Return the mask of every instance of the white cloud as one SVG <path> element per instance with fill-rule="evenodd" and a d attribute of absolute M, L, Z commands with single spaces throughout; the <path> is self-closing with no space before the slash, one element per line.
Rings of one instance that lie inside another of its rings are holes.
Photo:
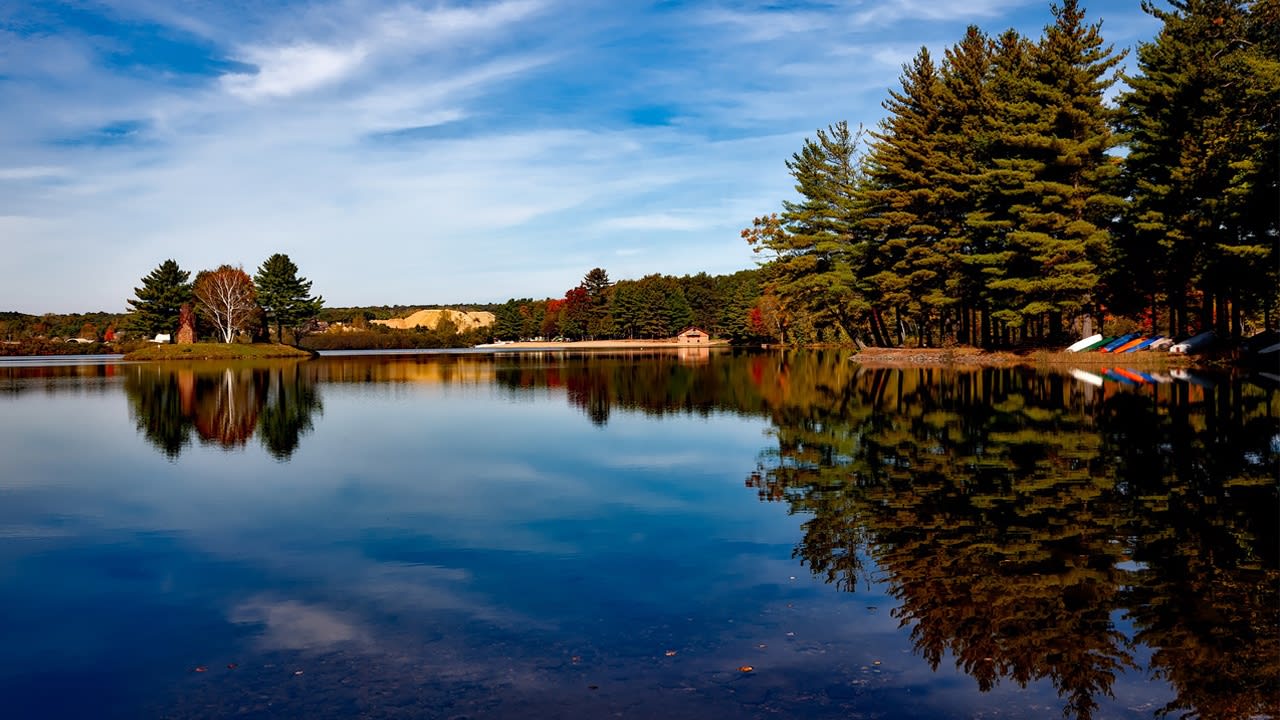
<path fill-rule="evenodd" d="M 326 43 L 314 40 L 273 45 L 248 46 L 241 50 L 237 59 L 257 67 L 257 72 L 231 72 L 222 78 L 223 85 L 229 93 L 245 99 L 281 98 L 311 91 L 343 81 L 363 70 L 373 71 L 386 64 L 400 64 L 419 54 L 441 53 L 477 36 L 495 33 L 539 10 L 542 4 L 526 0 L 514 0 L 477 8 L 442 5 L 429 10 L 400 6 L 372 15 L 370 19 L 344 17 L 338 11 L 324 23 L 344 27 L 336 33 L 347 36 L 340 42 Z"/>
<path fill-rule="evenodd" d="M 245 53 L 244 59 L 257 67 L 257 73 L 233 72 L 222 77 L 223 85 L 231 94 L 250 100 L 272 97 L 284 97 L 316 89 L 344 78 L 354 71 L 367 56 L 367 51 L 359 46 L 341 49 L 308 44 L 275 48 L 251 49 Z"/>
<path fill-rule="evenodd" d="M 69 172 L 66 168 L 50 166 L 27 166 L 25 167 L 16 167 L 0 168 L 0 181 L 13 180 L 31 180 L 55 178 L 66 176 Z"/>
<path fill-rule="evenodd" d="M 606 219 L 597 224 L 598 229 L 605 231 L 666 230 L 674 230 L 687 231 L 703 229 L 713 225 L 715 221 L 707 218 L 697 218 L 685 216 L 679 216 L 668 213 L 655 213 L 653 214 L 625 216 Z"/>

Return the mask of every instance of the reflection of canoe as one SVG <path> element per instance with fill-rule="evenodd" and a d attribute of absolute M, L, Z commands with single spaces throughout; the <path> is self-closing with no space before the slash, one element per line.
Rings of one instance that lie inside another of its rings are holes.
<path fill-rule="evenodd" d="M 1125 351 L 1126 352 L 1133 352 L 1145 350 L 1162 337 L 1160 336 L 1154 336 L 1146 339 L 1136 346 Z"/>
<path fill-rule="evenodd" d="M 1105 353 L 1110 352 L 1123 345 L 1139 337 L 1139 333 L 1131 333 L 1119 337 L 1101 348 L 1100 351 Z"/>
<path fill-rule="evenodd" d="M 1114 369 L 1103 369 L 1104 378 L 1127 385 L 1137 385 L 1141 383 L 1127 377 L 1121 372 Z"/>
<path fill-rule="evenodd" d="M 1098 387 L 1103 386 L 1103 378 L 1093 373 L 1078 369 L 1071 369 L 1069 372 L 1072 377 L 1080 381 L 1093 386 Z"/>
<path fill-rule="evenodd" d="M 1213 388 L 1217 384 L 1211 378 L 1194 373 L 1185 369 L 1170 369 L 1170 373 L 1174 379 L 1207 388 Z"/>
<path fill-rule="evenodd" d="M 1066 348 L 1066 352 L 1077 352 L 1082 350 L 1097 342 L 1104 337 L 1100 334 L 1096 334 L 1079 340 Z"/>
<path fill-rule="evenodd" d="M 1078 352 L 1086 352 L 1095 351 L 1118 338 L 1111 336 L 1109 337 L 1105 337 L 1083 348 Z"/>
<path fill-rule="evenodd" d="M 1277 347 L 1280 347 L 1280 332 L 1272 330 L 1265 330 L 1243 341 L 1240 346 L 1240 351 L 1244 354 L 1248 354 L 1268 352 L 1275 352 Z"/>
<path fill-rule="evenodd" d="M 1212 346 L 1216 338 L 1214 331 L 1210 330 L 1187 339 L 1179 343 L 1175 344 L 1170 348 L 1169 352 L 1173 354 L 1194 354 L 1206 351 Z"/>
<path fill-rule="evenodd" d="M 1142 343 L 1149 339 L 1145 337 L 1140 336 L 1113 349 L 1112 352 L 1116 354 L 1127 352 L 1135 348 Z"/>
<path fill-rule="evenodd" d="M 1116 368 L 1112 371 L 1126 378 L 1127 378 L 1137 384 L 1144 384 L 1148 382 L 1141 374 L 1126 369 Z"/>

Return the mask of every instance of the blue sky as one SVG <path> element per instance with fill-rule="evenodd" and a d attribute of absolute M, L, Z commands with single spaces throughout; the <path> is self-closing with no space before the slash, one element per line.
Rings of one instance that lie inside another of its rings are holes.
<path fill-rule="evenodd" d="M 884 115 L 879 103 L 922 44 L 939 54 L 973 22 L 992 33 L 1013 26 L 1035 36 L 1050 19 L 1047 0 L 858 0 L 819 2 L 565 0 L 260 2 L 256 0 L 143 0 L 0 3 L 0 309 L 28 312 L 122 311 L 140 278 L 168 257 L 191 271 L 231 262 L 252 271 L 272 252 L 287 252 L 331 306 L 502 301 L 507 298 L 559 296 L 597 265 L 619 280 L 651 273 L 734 272 L 756 262 L 738 231 L 793 192 L 783 163 L 814 130 L 841 119 L 872 126 Z M 1084 3 L 1118 49 L 1152 38 L 1157 28 L 1133 0 Z"/>

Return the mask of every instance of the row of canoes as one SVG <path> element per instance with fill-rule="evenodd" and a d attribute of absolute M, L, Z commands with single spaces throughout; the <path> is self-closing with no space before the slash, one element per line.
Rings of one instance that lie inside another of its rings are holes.
<path fill-rule="evenodd" d="M 1145 351 L 1166 351 L 1172 354 L 1200 354 L 1218 346 L 1218 338 L 1215 332 L 1207 331 L 1178 342 L 1160 335 L 1148 336 L 1137 333 L 1108 337 L 1097 334 L 1081 339 L 1067 348 L 1066 352 L 1095 352 L 1117 354 Z M 1238 349 L 1244 358 L 1256 360 L 1280 360 L 1280 333 L 1269 330 L 1257 334 L 1241 343 Z"/>
<path fill-rule="evenodd" d="M 1131 333 L 1126 335 L 1105 337 L 1099 334 L 1084 338 L 1065 349 L 1069 352 L 1096 352 L 1118 354 L 1145 351 L 1156 351 L 1167 350 L 1173 353 L 1173 348 L 1195 340 L 1200 337 L 1190 339 L 1176 345 L 1173 339 L 1157 335 L 1153 336 L 1144 336 L 1140 333 Z"/>

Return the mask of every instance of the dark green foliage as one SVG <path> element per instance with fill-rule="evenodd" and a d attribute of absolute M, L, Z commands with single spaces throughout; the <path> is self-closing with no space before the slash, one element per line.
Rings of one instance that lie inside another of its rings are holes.
<path fill-rule="evenodd" d="M 1165 24 L 1158 39 L 1139 48 L 1139 69 L 1122 98 L 1120 117 L 1104 103 L 1120 60 L 1077 0 L 1051 5 L 1053 20 L 1035 42 L 1010 29 L 993 41 L 973 26 L 937 68 L 926 49 L 904 68 L 900 86 L 884 104 L 889 114 L 874 132 L 861 168 L 843 125 L 821 132 L 787 162 L 800 200 L 783 202 L 781 213 L 757 217 L 742 236 L 759 252 L 768 251 L 763 303 L 756 308 L 756 330 L 790 342 L 821 340 L 836 326 L 854 338 L 850 319 L 867 321 L 873 343 L 892 344 L 911 334 L 921 345 L 956 341 L 990 346 L 1028 343 L 1057 344 L 1118 312 L 1142 315 L 1146 331 L 1154 331 L 1158 303 L 1168 305 L 1170 334 L 1181 336 L 1211 327 L 1238 336 L 1252 323 L 1273 327 L 1280 265 L 1280 9 L 1278 0 L 1175 0 L 1166 11 L 1150 1 L 1143 6 Z"/>
<path fill-rule="evenodd" d="M 265 313 L 268 324 L 276 326 L 276 341 L 283 341 L 283 329 L 288 328 L 293 329 L 301 322 L 316 316 L 323 305 L 323 298 L 319 296 L 311 297 L 312 282 L 297 275 L 298 269 L 286 254 L 276 253 L 269 257 L 260 267 L 254 277 L 254 282 L 257 293 L 257 301 Z"/>
<path fill-rule="evenodd" d="M 1025 338 L 1031 335 L 1061 341 L 1062 320 L 1092 310 L 1101 277 L 1100 265 L 1109 248 L 1108 220 L 1118 212 L 1120 199 L 1108 193 L 1111 178 L 1118 172 L 1118 164 L 1106 154 L 1114 144 L 1102 98 L 1112 80 L 1110 74 L 1120 57 L 1104 46 L 1098 24 L 1085 25 L 1083 12 L 1073 0 L 1053 9 L 1055 20 L 1038 44 L 1030 47 L 1010 32 L 997 45 L 991 84 L 994 110 L 991 162 L 974 178 L 979 197 L 971 221 L 983 249 L 971 261 L 987 273 L 987 302 L 993 319 Z"/>
<path fill-rule="evenodd" d="M 940 212 L 940 191 L 930 180 L 945 171 L 948 163 L 941 140 L 940 79 L 927 49 L 922 48 L 912 63 L 904 67 L 900 91 L 892 91 L 884 106 L 890 114 L 879 130 L 870 133 L 873 140 L 866 162 L 867 183 L 861 194 L 864 204 L 861 221 L 872 237 L 875 247 L 877 273 L 871 277 L 876 301 L 919 320 L 921 344 L 927 341 L 928 329 L 955 300 L 948 291 L 949 233 Z"/>
<path fill-rule="evenodd" d="M 1197 324 L 1227 330 L 1228 303 L 1237 322 L 1241 311 L 1263 309 L 1269 312 L 1276 301 L 1276 264 L 1278 181 L 1280 162 L 1280 29 L 1280 13 L 1274 0 L 1252 3 L 1241 0 L 1189 0 L 1170 2 L 1167 10 L 1150 1 L 1143 8 L 1164 23 L 1158 37 L 1138 48 L 1138 72 L 1126 81 L 1131 89 L 1120 97 L 1120 129 L 1127 134 L 1130 151 L 1125 164 L 1125 189 L 1131 199 L 1126 216 L 1129 233 L 1120 246 L 1120 280 L 1139 283 L 1151 304 L 1162 303 L 1169 307 L 1170 332 L 1178 335 Z M 1192 323 L 1192 309 L 1199 310 L 1200 323 Z M 1145 279 L 1138 268 L 1152 269 Z"/>
<path fill-rule="evenodd" d="M 783 300 L 787 311 L 794 316 L 803 316 L 820 335 L 828 328 L 850 338 L 857 337 L 859 321 L 872 309 L 866 298 L 868 242 L 859 232 L 858 190 L 863 178 L 858 158 L 862 132 L 851 132 L 844 121 L 817 132 L 786 164 L 801 200 L 783 202 L 783 213 L 754 219 L 752 228 L 743 231 L 743 236 L 757 251 L 770 254 L 766 266 L 770 285 Z"/>
<path fill-rule="evenodd" d="M 620 281 L 613 286 L 613 303 L 611 307 L 614 327 L 621 337 L 649 339 L 671 337 L 692 324 L 693 316 L 678 279 L 674 277 L 654 274 L 635 281 Z"/>
<path fill-rule="evenodd" d="M 586 316 L 583 329 L 586 337 L 593 338 L 602 338 L 609 337 L 613 330 L 612 314 L 609 309 L 609 301 L 612 284 L 605 269 L 595 267 L 585 275 L 581 287 L 587 298 Z"/>
<path fill-rule="evenodd" d="M 133 309 L 128 324 L 130 330 L 149 338 L 159 334 L 170 334 L 177 331 L 180 307 L 192 300 L 192 286 L 189 281 L 190 273 L 181 269 L 175 260 L 168 259 L 142 279 L 142 286 L 134 289 L 135 299 L 131 299 L 126 303 Z"/>

